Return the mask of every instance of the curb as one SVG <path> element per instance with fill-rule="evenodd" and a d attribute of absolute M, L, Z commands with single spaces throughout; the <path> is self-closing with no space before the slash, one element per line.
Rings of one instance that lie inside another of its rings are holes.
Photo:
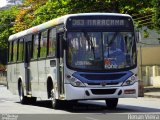
<path fill-rule="evenodd" d="M 7 82 L 3 81 L 4 82 L 0 81 L 0 85 L 2 85 L 7 86 Z"/>
<path fill-rule="evenodd" d="M 160 98 L 160 96 L 156 95 L 154 95 L 144 94 L 144 97 L 155 98 Z"/>

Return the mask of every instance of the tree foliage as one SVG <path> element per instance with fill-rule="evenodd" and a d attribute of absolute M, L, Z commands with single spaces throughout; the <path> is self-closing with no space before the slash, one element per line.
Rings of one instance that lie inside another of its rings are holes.
<path fill-rule="evenodd" d="M 26 1 L 21 9 L 19 14 L 16 17 L 16 23 L 14 26 L 14 32 L 17 32 L 28 28 L 42 23 L 57 17 L 67 14 L 77 13 L 102 12 L 107 12 L 126 13 L 132 15 L 135 20 L 137 27 L 148 26 L 146 27 L 154 29 L 157 24 L 154 23 L 159 23 L 157 17 L 155 17 L 156 10 L 157 6 L 157 0 L 152 0 L 148 1 L 144 0 L 138 1 L 140 0 L 75 0 L 27 0 Z M 157 12 L 159 16 L 160 13 Z"/>
<path fill-rule="evenodd" d="M 35 11 L 34 12 L 33 14 L 35 15 L 35 20 L 32 22 L 31 23 L 32 26 L 45 22 L 54 18 L 56 18 L 66 14 L 68 14 L 67 2 L 61 1 L 61 2 L 57 0 L 55 0 L 53 3 L 53 0 L 51 1 L 46 2 L 46 4 Z"/>
<path fill-rule="evenodd" d="M 125 13 L 130 14 L 134 18 L 137 28 L 142 28 L 140 27 L 146 26 L 151 29 L 155 29 L 160 30 L 160 10 L 159 5 L 160 7 L 160 2 L 157 1 L 159 0 L 147 0 L 149 1 L 143 0 L 91 0 L 25 0 L 25 1 L 21 7 L 13 8 L 6 10 L 0 11 L 0 16 L 2 16 L 0 20 L 0 24 L 3 26 L 0 29 L 1 33 L 0 34 L 0 45 L 6 47 L 6 43 L 5 41 L 8 37 L 10 34 L 18 32 L 47 21 L 66 14 L 80 13 L 99 12 L 108 12 Z M 14 26 L 9 25 L 12 22 L 14 22 Z"/>
<path fill-rule="evenodd" d="M 34 21 L 35 17 L 34 15 L 34 11 L 35 11 L 43 6 L 47 1 L 48 0 L 26 0 L 23 4 L 23 5 L 20 9 L 18 14 L 16 15 L 14 27 L 13 32 L 15 33 L 29 28 L 33 26 L 32 25 L 31 22 Z"/>
<path fill-rule="evenodd" d="M 16 7 L 12 7 L 12 8 L 5 10 L 0 10 L 0 48 L 2 49 L 7 48 L 7 42 L 9 35 L 13 34 L 13 22 L 15 21 L 15 17 L 18 12 L 17 8 Z"/>
<path fill-rule="evenodd" d="M 155 0 L 153 1 L 154 7 L 154 14 L 156 14 L 152 17 L 155 19 L 153 19 L 155 24 L 155 28 L 160 32 L 160 0 Z"/>

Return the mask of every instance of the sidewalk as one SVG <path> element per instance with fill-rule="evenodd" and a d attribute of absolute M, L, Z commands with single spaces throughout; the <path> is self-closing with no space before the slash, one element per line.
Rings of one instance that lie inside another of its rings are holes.
<path fill-rule="evenodd" d="M 0 81 L 0 85 L 2 85 L 7 86 L 7 82 L 5 81 Z"/>
<path fill-rule="evenodd" d="M 147 86 L 149 87 L 144 87 L 144 97 L 158 98 L 160 98 L 160 87 Z"/>
<path fill-rule="evenodd" d="M 5 85 L 6 87 L 7 83 L 6 77 L 0 77 L 0 85 Z"/>

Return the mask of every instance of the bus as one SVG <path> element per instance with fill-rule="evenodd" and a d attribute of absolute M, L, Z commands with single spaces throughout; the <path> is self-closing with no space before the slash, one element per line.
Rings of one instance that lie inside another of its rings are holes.
<path fill-rule="evenodd" d="M 75 103 L 79 100 L 105 100 L 107 108 L 116 108 L 118 103 L 119 98 L 134 98 L 138 97 L 137 59 L 137 50 L 136 46 L 137 36 L 134 27 L 133 21 L 131 16 L 126 14 L 110 13 L 80 13 L 78 14 L 69 14 L 49 21 L 21 32 L 19 32 L 10 36 L 8 42 L 8 62 L 7 71 L 8 89 L 14 94 L 19 95 L 21 104 L 24 104 L 35 101 L 39 98 L 46 100 L 51 100 L 51 105 L 54 109 L 58 108 L 62 101 L 73 103 Z"/>

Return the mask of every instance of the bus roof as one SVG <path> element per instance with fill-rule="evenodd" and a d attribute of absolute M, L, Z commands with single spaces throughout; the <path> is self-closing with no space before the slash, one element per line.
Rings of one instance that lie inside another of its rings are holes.
<path fill-rule="evenodd" d="M 36 33 L 43 30 L 51 27 L 57 25 L 61 24 L 65 24 L 67 20 L 69 17 L 78 16 L 108 16 L 106 15 L 111 16 L 118 16 L 127 17 L 131 17 L 131 16 L 127 14 L 111 13 L 81 13 L 77 14 L 70 14 L 54 19 L 39 25 L 33 27 L 23 31 L 17 33 L 10 36 L 8 41 L 11 41 L 22 37 L 33 33 Z"/>

